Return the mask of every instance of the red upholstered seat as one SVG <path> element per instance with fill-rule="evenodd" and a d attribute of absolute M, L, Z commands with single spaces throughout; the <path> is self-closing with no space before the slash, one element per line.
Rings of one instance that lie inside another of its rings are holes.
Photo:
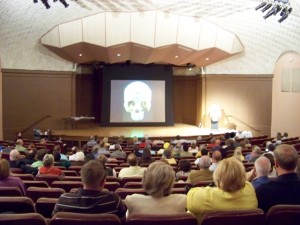
<path fill-rule="evenodd" d="M 50 225 L 121 225 L 121 222 L 117 215 L 111 214 L 84 214 L 78 213 L 62 212 L 58 212 L 52 217 Z"/>
<path fill-rule="evenodd" d="M 255 209 L 251 210 L 239 210 L 217 211 L 213 211 L 205 213 L 201 225 L 220 225 L 218 224 L 226 225 L 264 225 L 264 212 L 260 209 Z"/>
<path fill-rule="evenodd" d="M 0 213 L 6 212 L 17 213 L 35 213 L 35 207 L 33 202 L 30 198 L 26 197 L 0 197 Z M 2 217 L 2 213 L 0 217 L 1 219 Z"/>
<path fill-rule="evenodd" d="M 47 225 L 47 223 L 44 217 L 37 213 L 24 213 L 20 214 L 1 214 L 0 220 L 0 224 L 7 225 L 16 225 L 20 224 L 33 225 Z"/>
<path fill-rule="evenodd" d="M 300 205 L 276 205 L 272 207 L 271 207 L 267 213 L 266 216 L 266 225 L 295 225 L 299 224 L 300 218 Z"/>
<path fill-rule="evenodd" d="M 126 221 L 126 225 L 197 225 L 197 221 L 196 219 L 192 214 L 188 213 L 185 213 L 181 214 L 167 215 L 147 214 L 133 214 L 128 217 Z"/>

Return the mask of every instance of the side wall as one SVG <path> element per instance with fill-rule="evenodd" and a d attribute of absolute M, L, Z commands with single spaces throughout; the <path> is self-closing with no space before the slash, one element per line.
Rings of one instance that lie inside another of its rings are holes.
<path fill-rule="evenodd" d="M 232 129 L 251 131 L 254 136 L 265 134 L 270 134 L 271 123 L 272 91 L 272 75 L 203 75 L 202 90 L 202 125 L 207 128 L 211 127 L 211 124 L 209 114 L 210 106 L 213 104 L 219 104 L 222 113 L 219 122 L 219 128 L 226 127 Z"/>
<path fill-rule="evenodd" d="M 35 126 L 43 130 L 51 129 L 52 130 L 64 128 L 64 122 L 62 118 L 65 118 L 74 115 L 75 107 L 75 85 L 74 74 L 67 72 L 23 71 L 3 70 L 3 113 L 4 139 L 14 139 L 17 132 L 27 130 L 23 134 L 24 137 L 32 137 L 33 129 Z"/>
<path fill-rule="evenodd" d="M 298 83 L 298 88 L 300 83 L 300 54 L 293 52 L 288 52 L 282 55 L 278 60 L 275 67 L 274 73 L 273 90 L 272 97 L 273 101 L 272 112 L 272 136 L 275 136 L 277 132 L 288 132 L 290 137 L 300 136 L 299 116 L 300 106 L 299 104 L 300 100 L 300 92 L 292 92 L 292 86 Z M 283 71 L 285 71 L 289 77 L 288 81 L 290 90 L 285 92 L 281 92 L 281 83 L 282 79 Z"/>

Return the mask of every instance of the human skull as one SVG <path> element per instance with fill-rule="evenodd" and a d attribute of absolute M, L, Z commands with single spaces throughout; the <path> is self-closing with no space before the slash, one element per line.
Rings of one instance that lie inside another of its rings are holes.
<path fill-rule="evenodd" d="M 144 116 L 144 112 L 149 111 L 151 107 L 151 104 L 152 92 L 148 85 L 143 82 L 137 81 L 135 81 L 126 86 L 125 90 L 124 91 L 124 106 L 125 110 L 131 114 L 131 119 L 135 121 L 143 120 Z"/>

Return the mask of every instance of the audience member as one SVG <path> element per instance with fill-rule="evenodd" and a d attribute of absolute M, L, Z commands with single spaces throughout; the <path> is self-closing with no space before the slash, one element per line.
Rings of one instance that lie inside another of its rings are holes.
<path fill-rule="evenodd" d="M 191 144 L 189 148 L 188 147 L 188 152 L 193 153 L 191 154 L 196 154 L 198 151 L 197 141 L 196 140 L 192 140 L 194 141 L 191 141 Z"/>
<path fill-rule="evenodd" d="M 248 162 L 255 162 L 255 160 L 259 158 L 261 155 L 261 148 L 257 146 L 254 146 L 251 153 L 250 160 L 249 158 Z"/>
<path fill-rule="evenodd" d="M 108 160 L 106 156 L 107 155 L 98 155 L 100 156 L 96 159 L 99 161 L 103 164 L 106 171 L 106 176 L 112 176 L 117 177 L 117 173 L 116 173 L 115 169 L 111 168 L 106 166 L 106 164 Z"/>
<path fill-rule="evenodd" d="M 0 187 L 15 187 L 19 188 L 23 196 L 26 196 L 26 191 L 25 186 L 22 181 L 19 177 L 11 176 L 11 173 L 9 163 L 6 159 L 0 159 Z"/>
<path fill-rule="evenodd" d="M 28 151 L 24 146 L 24 143 L 22 139 L 17 139 L 15 149 L 17 149 L 20 153 L 25 155 L 26 153 L 27 155 Z"/>
<path fill-rule="evenodd" d="M 43 166 L 43 160 L 44 156 L 48 153 L 48 150 L 44 149 L 41 149 L 37 151 L 37 161 L 31 164 L 31 167 L 34 167 L 39 168 Z"/>
<path fill-rule="evenodd" d="M 59 145 L 55 145 L 53 149 L 53 156 L 57 151 L 60 155 L 60 160 L 64 160 L 68 161 L 68 159 L 66 155 L 61 153 L 61 146 Z"/>
<path fill-rule="evenodd" d="M 277 175 L 275 165 L 274 155 L 272 155 L 275 153 L 271 152 L 274 153 L 272 154 L 268 152 L 266 153 L 264 153 L 263 156 L 269 159 L 271 164 L 271 166 L 270 171 L 268 176 L 269 178 L 273 178 L 277 177 Z"/>
<path fill-rule="evenodd" d="M 61 160 L 61 154 L 59 152 L 55 152 L 54 154 L 53 152 L 54 162 L 55 162 L 57 166 L 61 166 L 66 168 L 67 169 L 71 166 L 71 162 L 67 160 Z"/>
<path fill-rule="evenodd" d="M 283 140 L 288 139 L 288 133 L 286 132 L 284 132 L 282 137 L 281 140 Z"/>
<path fill-rule="evenodd" d="M 193 185 L 201 181 L 213 181 L 213 172 L 209 170 L 209 168 L 211 164 L 211 160 L 209 156 L 205 155 L 201 157 L 199 161 L 198 166 L 200 170 L 197 170 L 193 171 L 188 175 L 187 182 L 191 183 Z"/>
<path fill-rule="evenodd" d="M 254 165 L 254 169 L 250 171 L 247 174 L 249 182 L 250 181 L 252 181 L 252 185 L 253 185 L 255 189 L 261 185 L 261 184 L 266 183 L 269 181 L 268 175 L 269 175 L 271 169 L 271 165 L 270 161 L 267 157 L 261 156 L 255 161 Z"/>
<path fill-rule="evenodd" d="M 129 167 L 127 168 L 122 168 L 119 173 L 119 178 L 130 177 L 142 177 L 144 174 L 146 169 L 145 167 L 141 167 L 137 165 L 137 158 L 135 154 L 131 153 L 132 154 L 129 154 L 127 158 L 127 163 L 128 161 Z"/>
<path fill-rule="evenodd" d="M 163 158 L 171 165 L 177 165 L 177 162 L 175 158 L 173 158 L 172 153 L 172 148 L 171 146 L 173 145 L 170 145 L 166 150 L 165 148 L 164 153 L 162 158 Z"/>
<path fill-rule="evenodd" d="M 275 142 L 275 144 L 276 146 L 282 144 L 282 136 L 281 132 L 277 132 L 277 133 L 276 137 L 271 141 Z"/>
<path fill-rule="evenodd" d="M 257 208 L 258 203 L 257 202 L 255 191 L 253 187 L 250 182 L 246 181 L 246 177 L 245 170 L 243 164 L 234 158 L 230 157 L 222 160 L 217 168 L 214 173 L 213 178 L 216 187 L 198 187 L 190 189 L 187 195 L 187 209 L 197 217 L 199 225 L 201 223 L 202 217 L 205 212 L 214 210 L 217 211 L 223 210 L 246 209 L 253 209 Z"/>
<path fill-rule="evenodd" d="M 220 151 L 214 151 L 212 154 L 212 163 L 209 168 L 210 171 L 214 172 L 222 159 L 222 155 Z"/>
<path fill-rule="evenodd" d="M 242 147 L 236 147 L 234 151 L 233 157 L 234 157 L 240 161 L 241 161 L 241 162 L 245 160 L 244 156 L 242 154 Z"/>
<path fill-rule="evenodd" d="M 103 164 L 95 160 L 91 160 L 82 167 L 81 172 L 81 177 L 83 185 L 83 188 L 78 188 L 75 193 L 68 193 L 62 194 L 58 200 L 52 213 L 53 216 L 57 212 L 61 211 L 68 212 L 84 213 L 105 214 L 103 213 L 115 214 L 121 218 L 125 218 L 126 211 L 126 207 L 118 195 L 112 192 L 107 191 L 103 190 L 105 184 L 106 172 Z"/>
<path fill-rule="evenodd" d="M 181 151 L 179 156 L 181 157 L 179 158 L 193 157 L 193 153 L 192 153 L 188 151 L 189 147 L 187 144 L 184 144 L 183 147 L 183 151 Z"/>
<path fill-rule="evenodd" d="M 268 183 L 262 184 L 256 189 L 256 191 L 258 202 L 258 206 L 266 212 L 274 205 L 281 204 L 287 204 L 300 205 L 300 197 L 299 193 L 300 187 L 300 180 L 298 174 L 296 173 L 298 160 L 298 153 L 294 147 L 286 144 L 281 145 L 277 146 L 274 152 L 275 166 L 278 175 L 277 179 L 269 181 Z"/>
<path fill-rule="evenodd" d="M 138 163 L 139 165 L 144 164 L 149 164 L 155 161 L 154 157 L 153 159 L 152 157 L 150 147 L 150 145 L 147 145 L 143 151 L 141 158 L 140 158 Z"/>
<path fill-rule="evenodd" d="M 107 149 L 105 145 L 105 142 L 101 142 L 99 146 L 98 153 L 98 155 L 106 155 L 108 158 L 110 155 L 110 153 Z"/>
<path fill-rule="evenodd" d="M 179 158 L 182 151 L 183 151 L 183 147 L 182 142 L 178 141 L 179 142 L 176 142 L 175 146 L 173 148 L 173 157 L 175 158 Z"/>
<path fill-rule="evenodd" d="M 176 176 L 175 174 L 176 180 L 177 181 L 179 181 L 181 176 L 188 176 L 190 174 L 191 170 L 191 165 L 190 161 L 189 161 L 185 159 L 181 159 L 178 164 L 177 171 Z"/>
<path fill-rule="evenodd" d="M 195 156 L 196 160 L 197 159 L 204 155 L 208 155 L 209 154 L 207 149 L 206 145 L 202 144 L 202 146 L 201 144 L 196 155 Z M 195 163 L 196 165 L 196 162 Z"/>
<path fill-rule="evenodd" d="M 143 187 L 145 191 L 149 196 L 145 195 L 138 194 L 134 194 L 126 197 L 125 202 L 128 208 L 128 216 L 134 213 L 151 214 L 172 214 L 185 213 L 186 203 L 186 195 L 182 194 L 171 194 L 172 189 L 175 181 L 175 174 L 171 166 L 163 162 L 153 162 L 148 168 L 146 172 L 143 177 Z"/>
<path fill-rule="evenodd" d="M 43 159 L 43 166 L 39 168 L 39 174 L 44 174 L 53 175 L 62 176 L 63 174 L 62 170 L 58 168 L 54 167 L 54 156 L 51 154 L 46 154 Z"/>
<path fill-rule="evenodd" d="M 115 151 L 111 153 L 110 158 L 119 158 L 126 159 L 127 155 L 124 151 L 122 151 L 120 144 L 115 144 Z"/>
<path fill-rule="evenodd" d="M 137 155 L 136 156 L 137 158 L 138 156 L 138 158 L 142 156 L 142 152 L 141 154 L 139 146 L 138 144 L 134 144 L 133 149 L 133 154 Z"/>
<path fill-rule="evenodd" d="M 23 159 L 25 158 L 22 158 L 18 150 L 16 149 L 15 149 L 11 151 L 9 155 L 10 161 L 9 160 L 10 168 L 20 168 L 25 173 L 30 173 L 36 175 L 38 171 L 38 169 L 33 167 L 29 166 L 26 165 L 26 160 Z"/>
<path fill-rule="evenodd" d="M 95 136 L 92 136 L 90 140 L 87 142 L 87 146 L 90 147 L 94 147 L 92 146 L 97 145 L 99 138 L 97 135 L 93 135 Z"/>

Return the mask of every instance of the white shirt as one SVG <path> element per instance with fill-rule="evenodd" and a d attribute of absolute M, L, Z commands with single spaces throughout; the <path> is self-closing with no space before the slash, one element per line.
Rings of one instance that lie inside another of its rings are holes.
<path fill-rule="evenodd" d="M 128 177 L 134 177 L 138 176 L 142 177 L 143 176 L 145 171 L 146 171 L 146 168 L 137 166 L 129 166 L 131 167 L 121 169 L 118 176 L 119 178 Z"/>

